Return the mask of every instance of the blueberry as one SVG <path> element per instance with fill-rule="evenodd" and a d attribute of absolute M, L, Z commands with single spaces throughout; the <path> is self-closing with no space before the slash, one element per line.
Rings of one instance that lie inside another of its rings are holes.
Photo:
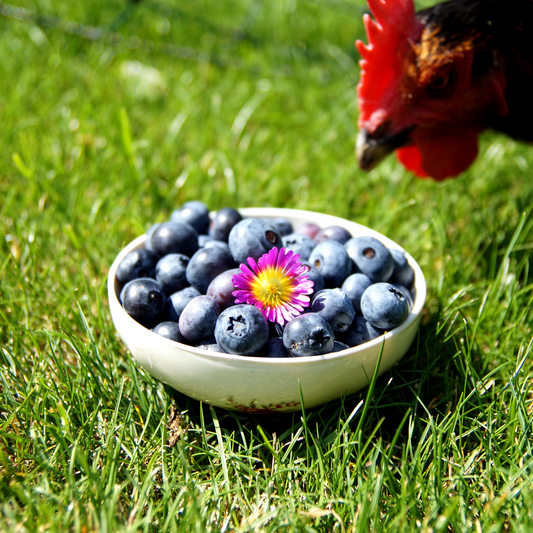
<path fill-rule="evenodd" d="M 174 341 L 178 342 L 183 343 L 185 340 L 180 331 L 178 323 L 173 321 L 165 321 L 167 322 L 162 322 L 155 326 L 153 330 L 157 334 Z"/>
<path fill-rule="evenodd" d="M 307 235 L 300 233 L 291 233 L 282 237 L 283 247 L 294 252 L 296 254 L 300 254 L 300 261 L 307 261 L 312 251 L 316 244 L 312 238 Z"/>
<path fill-rule="evenodd" d="M 303 266 L 307 267 L 307 275 L 309 280 L 313 281 L 314 285 L 313 286 L 313 293 L 309 296 L 311 301 L 314 295 L 325 288 L 325 281 L 322 275 L 315 266 L 311 265 L 308 261 L 302 261 Z"/>
<path fill-rule="evenodd" d="M 269 336 L 270 338 L 281 337 L 283 336 L 284 326 L 276 322 L 272 322 L 268 321 L 269 329 Z"/>
<path fill-rule="evenodd" d="M 234 354 L 245 355 L 253 355 L 257 352 L 264 346 L 268 339 L 268 325 L 266 320 L 260 310 L 251 305 L 240 304 L 231 307 L 223 311 L 217 321 L 215 329 L 215 337 L 219 345 L 225 352 Z"/>
<path fill-rule="evenodd" d="M 155 277 L 165 293 L 170 294 L 181 290 L 189 285 L 186 276 L 186 270 L 189 262 L 189 258 L 182 254 L 172 253 L 164 256 L 157 263 L 155 271 Z"/>
<path fill-rule="evenodd" d="M 198 234 L 202 234 L 207 233 L 210 224 L 209 211 L 206 205 L 200 201 L 190 201 L 185 203 L 171 214 L 170 221 L 173 222 L 188 223 L 196 230 Z"/>
<path fill-rule="evenodd" d="M 326 289 L 319 292 L 315 295 L 311 303 L 311 311 L 318 314 L 327 320 L 335 332 L 343 332 L 347 330 L 355 317 L 355 311 L 352 303 L 349 297 L 338 287 L 333 289 Z"/>
<path fill-rule="evenodd" d="M 352 268 L 352 262 L 346 250 L 342 244 L 332 240 L 327 240 L 317 245 L 312 252 L 308 260 L 322 275 L 325 281 L 326 287 L 337 287 L 341 286 L 346 277 L 351 274 Z"/>
<path fill-rule="evenodd" d="M 365 274 L 374 282 L 383 282 L 388 280 L 392 273 L 394 266 L 394 261 L 392 256 L 388 249 L 377 238 L 367 236 L 353 238 L 347 241 L 344 245 L 355 266 L 354 272 L 361 272 Z"/>
<path fill-rule="evenodd" d="M 165 306 L 165 320 L 178 321 L 181 314 L 188 303 L 194 298 L 201 295 L 201 293 L 192 287 L 185 287 L 185 288 L 170 295 L 167 299 Z"/>
<path fill-rule="evenodd" d="M 150 241 L 152 248 L 156 254 L 163 256 L 172 253 L 180 253 L 190 257 L 198 250 L 198 234 L 190 224 L 175 222 L 166 222 L 159 225 L 153 233 Z"/>
<path fill-rule="evenodd" d="M 414 303 L 413 298 L 410 291 L 404 286 L 396 283 L 390 283 L 405 296 L 408 302 L 410 311 L 413 307 Z"/>
<path fill-rule="evenodd" d="M 361 298 L 361 309 L 364 317 L 369 323 L 375 327 L 388 330 L 392 329 L 400 325 L 409 316 L 409 304 L 405 296 L 397 289 L 389 283 L 375 283 L 366 289 Z"/>
<path fill-rule="evenodd" d="M 210 224 L 209 233 L 214 239 L 227 242 L 230 232 L 235 225 L 243 219 L 241 215 L 236 209 L 229 207 L 220 209 L 216 212 L 214 217 Z"/>
<path fill-rule="evenodd" d="M 130 252 L 122 259 L 117 268 L 116 275 L 117 279 L 120 283 L 124 284 L 134 279 L 143 277 L 154 278 L 156 265 L 159 257 L 152 251 L 141 248 Z"/>
<path fill-rule="evenodd" d="M 221 311 L 231 306 L 235 305 L 235 297 L 231 294 L 236 290 L 232 279 L 234 275 L 241 273 L 240 269 L 236 268 L 223 272 L 213 279 L 209 285 L 206 292 L 207 295 L 213 297 L 219 304 Z"/>
<path fill-rule="evenodd" d="M 356 316 L 349 329 L 345 332 L 339 335 L 339 339 L 350 347 L 354 347 L 367 342 L 384 334 L 386 332 L 380 328 L 376 328 L 369 323 L 363 316 Z"/>
<path fill-rule="evenodd" d="M 204 234 L 200 234 L 199 236 L 198 234 L 198 244 L 199 248 L 201 248 L 205 247 L 207 243 L 215 241 L 214 240 L 214 239 L 208 235 Z"/>
<path fill-rule="evenodd" d="M 293 232 L 293 228 L 291 222 L 287 219 L 282 217 L 278 217 L 271 221 L 272 224 L 277 230 L 282 237 L 289 234 Z"/>
<path fill-rule="evenodd" d="M 415 274 L 404 253 L 397 249 L 391 248 L 389 249 L 394 261 L 394 267 L 389 282 L 392 283 L 401 285 L 409 289 L 411 289 L 414 283 Z"/>
<path fill-rule="evenodd" d="M 313 239 L 314 239 L 320 230 L 321 229 L 317 224 L 310 222 L 301 225 L 296 229 L 296 233 L 299 233 L 304 234 L 308 236 Z"/>
<path fill-rule="evenodd" d="M 284 358 L 289 357 L 289 354 L 283 343 L 283 339 L 280 337 L 270 337 L 261 350 L 255 355 L 267 358 Z"/>
<path fill-rule="evenodd" d="M 166 297 L 161 287 L 156 280 L 149 278 L 139 278 L 131 281 L 126 284 L 122 292 L 122 303 L 125 310 L 131 317 L 144 326 L 150 327 L 157 323 L 164 310 Z"/>
<path fill-rule="evenodd" d="M 277 230 L 270 224 L 262 220 L 252 218 L 248 218 L 242 220 L 234 226 L 229 235 L 228 243 L 233 257 L 238 264 L 247 263 L 247 258 L 251 257 L 256 261 L 263 255 L 275 247 L 282 248 L 282 239 Z"/>
<path fill-rule="evenodd" d="M 372 283 L 369 277 L 361 273 L 354 273 L 347 277 L 343 283 L 341 288 L 343 292 L 345 292 L 352 302 L 355 312 L 360 315 L 361 313 L 360 301 L 363 293 Z"/>
<path fill-rule="evenodd" d="M 334 240 L 342 244 L 343 244 L 353 237 L 350 232 L 341 226 L 336 225 L 332 225 L 320 230 L 316 235 L 314 240 L 318 244 L 327 240 Z"/>
<path fill-rule="evenodd" d="M 227 242 L 222 241 L 213 239 L 205 243 L 205 248 L 217 247 L 224 248 L 229 251 L 229 246 Z"/>
<path fill-rule="evenodd" d="M 335 341 L 334 344 L 332 351 L 333 352 L 337 352 L 345 350 L 351 348 L 348 345 L 339 341 Z"/>
<path fill-rule="evenodd" d="M 306 313 L 293 318 L 286 326 L 283 333 L 283 342 L 288 351 L 291 356 L 298 357 L 314 355 L 319 355 L 331 352 L 333 348 L 335 339 L 333 330 L 328 322 L 322 317 L 316 313 Z"/>
<path fill-rule="evenodd" d="M 205 294 L 209 285 L 213 279 L 223 272 L 236 266 L 232 255 L 228 249 L 217 247 L 199 249 L 192 257 L 187 267 L 186 276 L 189 284 L 203 294 Z"/>
<path fill-rule="evenodd" d="M 211 297 L 205 295 L 201 295 L 192 299 L 183 310 L 179 318 L 179 328 L 184 338 L 193 343 L 197 343 L 203 339 L 213 336 L 216 322 L 220 312 L 218 303 Z"/>
<path fill-rule="evenodd" d="M 156 229 L 158 228 L 160 224 L 156 223 L 157 224 L 154 224 L 147 230 L 146 235 L 145 247 L 148 251 L 149 250 L 153 251 L 151 243 L 151 238 Z"/>

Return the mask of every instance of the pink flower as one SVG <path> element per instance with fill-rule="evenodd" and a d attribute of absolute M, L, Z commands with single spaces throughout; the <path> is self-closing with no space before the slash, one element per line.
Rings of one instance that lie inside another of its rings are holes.
<path fill-rule="evenodd" d="M 304 308 L 309 305 L 309 296 L 312 292 L 313 282 L 308 279 L 307 268 L 299 262 L 300 256 L 283 248 L 279 249 L 273 248 L 256 262 L 251 256 L 246 260 L 251 268 L 244 264 L 240 265 L 241 273 L 234 275 L 232 279 L 236 290 L 232 293 L 238 304 L 243 303 L 254 305 L 262 312 L 266 319 L 272 322 L 277 322 L 282 325 L 303 312 Z"/>

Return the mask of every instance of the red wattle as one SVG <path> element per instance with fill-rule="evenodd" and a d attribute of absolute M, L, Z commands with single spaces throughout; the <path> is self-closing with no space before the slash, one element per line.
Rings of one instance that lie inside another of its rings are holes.
<path fill-rule="evenodd" d="M 428 177 L 428 174 L 423 170 L 422 165 L 422 157 L 419 150 L 417 146 L 410 146 L 402 148 L 395 151 L 397 159 L 403 164 L 406 169 L 414 173 L 419 177 L 424 178 Z"/>
<path fill-rule="evenodd" d="M 468 168 L 477 157 L 478 149 L 477 132 L 473 130 L 463 130 L 452 133 L 444 133 L 431 135 L 414 133 L 412 137 L 415 145 L 397 150 L 397 157 L 407 169 L 422 177 L 428 176 L 438 181 L 457 176 Z"/>

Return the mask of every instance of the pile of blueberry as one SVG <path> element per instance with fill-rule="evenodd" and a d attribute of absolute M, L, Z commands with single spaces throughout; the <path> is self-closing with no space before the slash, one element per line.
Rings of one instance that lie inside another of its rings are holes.
<path fill-rule="evenodd" d="M 262 357 L 297 357 L 335 352 L 367 342 L 400 325 L 408 316 L 413 303 L 414 272 L 401 251 L 388 248 L 377 239 L 368 236 L 354 237 L 340 225 L 321 228 L 310 222 L 294 229 L 287 219 L 269 219 L 243 218 L 237 209 L 221 208 L 211 219 L 207 206 L 198 200 L 184 204 L 171 214 L 170 221 L 154 225 L 147 233 L 145 248 L 135 250 L 126 255 L 117 268 L 117 279 L 122 285 L 120 300 L 126 312 L 140 324 L 167 338 L 185 344 L 219 352 Z M 239 265 L 251 257 L 257 260 L 274 247 L 284 248 L 300 255 L 300 260 L 308 269 L 308 276 L 314 283 L 309 308 L 283 326 L 268 322 L 254 305 L 235 304 L 233 276 L 240 272 Z"/>

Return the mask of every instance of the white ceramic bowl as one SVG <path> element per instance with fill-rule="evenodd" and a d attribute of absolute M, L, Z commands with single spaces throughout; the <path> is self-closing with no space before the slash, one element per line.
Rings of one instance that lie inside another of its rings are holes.
<path fill-rule="evenodd" d="M 391 368 L 408 350 L 417 332 L 426 295 L 426 283 L 420 267 L 409 254 L 405 254 L 415 272 L 414 305 L 409 317 L 402 325 L 380 337 L 362 345 L 339 352 L 318 356 L 276 359 L 215 353 L 171 341 L 141 326 L 124 311 L 118 299 L 122 285 L 116 279 L 117 267 L 126 254 L 135 249 L 144 247 L 146 235 L 136 239 L 122 250 L 111 267 L 108 278 L 109 305 L 115 328 L 137 362 L 156 378 L 194 399 L 223 408 L 258 413 L 267 413 L 300 410 L 302 397 L 306 408 L 313 407 L 342 396 L 351 394 L 367 386 L 383 349 L 379 374 Z M 270 219 L 284 217 L 290 220 L 295 228 L 306 222 L 313 222 L 322 227 L 337 225 L 344 227 L 354 236 L 368 235 L 378 238 L 389 248 L 403 249 L 390 239 L 364 226 L 337 217 L 308 211 L 268 208 L 248 208 L 239 210 L 243 216 Z"/>

